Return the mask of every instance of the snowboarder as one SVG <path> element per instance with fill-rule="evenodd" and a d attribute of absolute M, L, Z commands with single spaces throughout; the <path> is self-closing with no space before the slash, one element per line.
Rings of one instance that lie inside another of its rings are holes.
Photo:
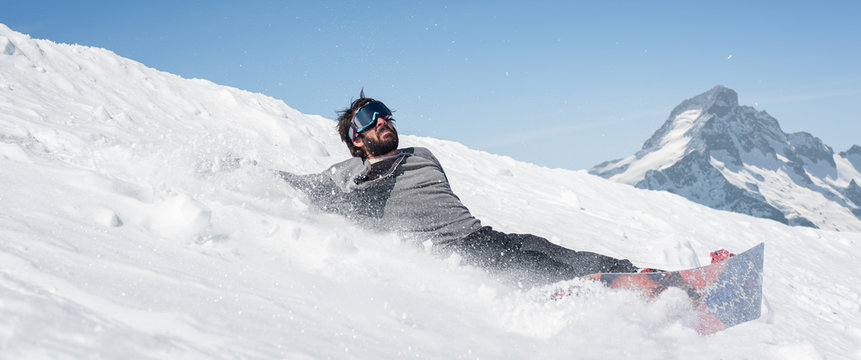
<path fill-rule="evenodd" d="M 320 174 L 300 175 L 279 171 L 280 177 L 296 188 L 307 194 L 312 204 L 326 211 L 340 214 L 372 229 L 397 232 L 404 237 L 430 246 L 433 252 L 445 256 L 458 253 L 465 263 L 483 268 L 515 281 L 537 285 L 572 279 L 594 273 L 649 271 L 634 266 L 630 261 L 584 251 L 576 251 L 556 245 L 543 238 L 529 234 L 513 234 L 500 232 L 482 224 L 469 211 L 452 191 L 442 165 L 427 148 L 398 148 L 399 142 L 391 110 L 380 101 L 365 97 L 363 92 L 348 108 L 338 112 L 337 132 L 354 157 L 338 163 Z"/>

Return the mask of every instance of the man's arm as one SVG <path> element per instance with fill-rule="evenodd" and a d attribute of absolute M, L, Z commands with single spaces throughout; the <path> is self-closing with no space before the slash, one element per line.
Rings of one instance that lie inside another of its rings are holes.
<path fill-rule="evenodd" d="M 359 217 L 382 218 L 385 204 L 394 183 L 393 179 L 382 179 L 375 182 L 375 186 L 367 188 L 355 189 L 346 192 L 337 186 L 334 180 L 326 174 L 328 171 L 318 174 L 298 175 L 287 172 L 279 171 L 275 173 L 293 187 L 307 194 L 312 204 L 324 211 L 339 214 L 350 218 Z"/>
<path fill-rule="evenodd" d="M 297 175 L 292 173 L 275 170 L 276 175 L 285 181 L 293 187 L 310 195 L 320 196 L 327 192 L 325 188 L 333 188 L 330 190 L 336 190 L 334 182 L 328 177 L 322 174 Z"/>
<path fill-rule="evenodd" d="M 322 174 L 318 174 L 298 175 L 283 171 L 275 171 L 277 175 L 293 187 L 308 195 L 309 199 L 316 205 L 320 205 L 329 202 L 340 192 L 331 178 Z"/>
<path fill-rule="evenodd" d="M 306 194 L 312 204 L 324 211 L 338 214 L 349 217 L 356 211 L 357 197 L 355 193 L 351 192 L 346 193 L 341 190 L 330 177 L 324 173 L 303 175 L 298 175 L 282 171 L 276 171 L 277 175 L 293 187 L 301 191 Z"/>

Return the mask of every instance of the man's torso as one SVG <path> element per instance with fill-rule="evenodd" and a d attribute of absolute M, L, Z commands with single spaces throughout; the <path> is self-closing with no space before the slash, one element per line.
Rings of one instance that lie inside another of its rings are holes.
<path fill-rule="evenodd" d="M 332 207 L 331 211 L 338 212 L 378 230 L 397 232 L 421 242 L 430 240 L 435 244 L 445 243 L 465 237 L 481 227 L 480 221 L 475 219 L 452 191 L 447 178 L 440 164 L 430 151 L 424 148 L 405 148 L 395 155 L 372 164 L 355 157 L 334 165 L 323 173 L 333 182 L 337 189 L 333 189 L 329 204 L 321 204 L 323 208 Z"/>

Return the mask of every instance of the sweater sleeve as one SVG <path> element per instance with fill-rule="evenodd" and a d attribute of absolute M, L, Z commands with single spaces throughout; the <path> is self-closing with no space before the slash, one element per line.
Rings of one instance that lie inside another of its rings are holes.
<path fill-rule="evenodd" d="M 277 175 L 295 189 L 299 190 L 306 194 L 312 205 L 324 211 L 348 216 L 355 208 L 354 201 L 351 195 L 340 190 L 333 180 L 324 173 L 299 175 L 283 171 L 276 171 Z"/>

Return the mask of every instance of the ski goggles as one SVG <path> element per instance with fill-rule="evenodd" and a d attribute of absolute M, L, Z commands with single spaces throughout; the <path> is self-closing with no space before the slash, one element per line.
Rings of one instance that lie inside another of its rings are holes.
<path fill-rule="evenodd" d="M 380 115 L 387 119 L 391 119 L 392 115 L 391 111 L 382 102 L 376 101 L 371 101 L 357 110 L 350 125 L 349 136 L 351 140 L 355 140 L 359 134 L 376 124 L 376 120 Z"/>

